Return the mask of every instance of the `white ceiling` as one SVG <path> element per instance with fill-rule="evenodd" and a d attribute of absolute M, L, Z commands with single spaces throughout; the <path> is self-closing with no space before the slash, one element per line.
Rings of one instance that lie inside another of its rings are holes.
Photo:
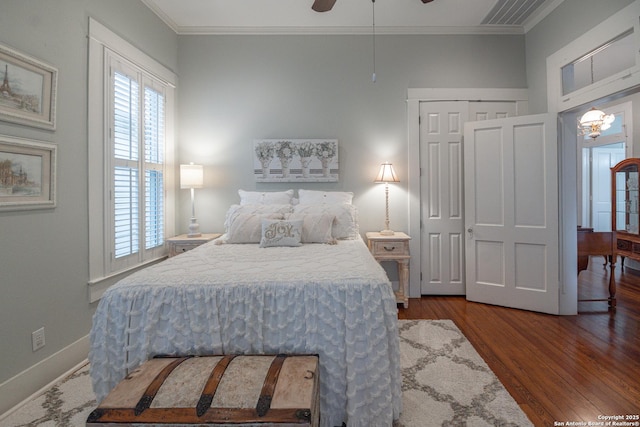
<path fill-rule="evenodd" d="M 331 11 L 321 13 L 311 10 L 312 0 L 141 0 L 178 34 L 368 34 L 372 32 L 375 11 L 375 33 L 398 34 L 523 34 L 558 6 L 564 0 L 437 0 L 424 4 L 419 0 L 356 0 L 338 0 Z"/>

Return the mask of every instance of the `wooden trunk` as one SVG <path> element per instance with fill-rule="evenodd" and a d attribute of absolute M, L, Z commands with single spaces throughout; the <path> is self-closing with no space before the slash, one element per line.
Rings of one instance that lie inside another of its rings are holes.
<path fill-rule="evenodd" d="M 229 356 L 182 357 L 160 357 L 147 361 L 121 381 L 88 417 L 86 426 L 168 425 L 245 426 L 319 426 L 319 384 L 318 357 L 314 355 L 271 355 Z"/>

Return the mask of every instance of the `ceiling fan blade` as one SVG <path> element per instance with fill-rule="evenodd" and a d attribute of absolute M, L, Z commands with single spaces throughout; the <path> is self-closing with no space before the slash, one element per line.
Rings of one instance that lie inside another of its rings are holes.
<path fill-rule="evenodd" d="M 332 9 L 336 1 L 337 0 L 315 0 L 312 6 L 312 9 L 317 12 L 324 12 L 328 11 Z"/>
<path fill-rule="evenodd" d="M 422 1 L 424 4 L 432 2 L 434 0 L 422 0 Z"/>

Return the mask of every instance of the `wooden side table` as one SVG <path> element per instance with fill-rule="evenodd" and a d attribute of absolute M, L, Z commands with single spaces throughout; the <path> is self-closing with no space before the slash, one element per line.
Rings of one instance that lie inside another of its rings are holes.
<path fill-rule="evenodd" d="M 222 234 L 218 233 L 203 234 L 200 236 L 191 238 L 184 234 L 170 238 L 166 240 L 169 250 L 168 256 L 172 257 L 188 251 L 217 238 Z"/>
<path fill-rule="evenodd" d="M 396 301 L 403 304 L 404 308 L 408 308 L 409 302 L 408 293 L 409 295 L 409 263 L 410 259 L 409 244 L 411 237 L 402 232 L 396 232 L 392 235 L 383 235 L 378 232 L 367 232 L 366 235 L 368 247 L 374 257 L 378 262 L 387 261 L 395 261 L 398 267 L 399 285 L 396 294 Z"/>

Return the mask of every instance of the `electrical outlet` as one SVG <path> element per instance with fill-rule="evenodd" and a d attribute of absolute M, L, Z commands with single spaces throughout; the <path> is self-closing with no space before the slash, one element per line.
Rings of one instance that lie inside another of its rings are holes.
<path fill-rule="evenodd" d="M 45 334 L 44 327 L 43 327 L 33 332 L 32 333 L 32 348 L 34 352 L 45 346 Z"/>

